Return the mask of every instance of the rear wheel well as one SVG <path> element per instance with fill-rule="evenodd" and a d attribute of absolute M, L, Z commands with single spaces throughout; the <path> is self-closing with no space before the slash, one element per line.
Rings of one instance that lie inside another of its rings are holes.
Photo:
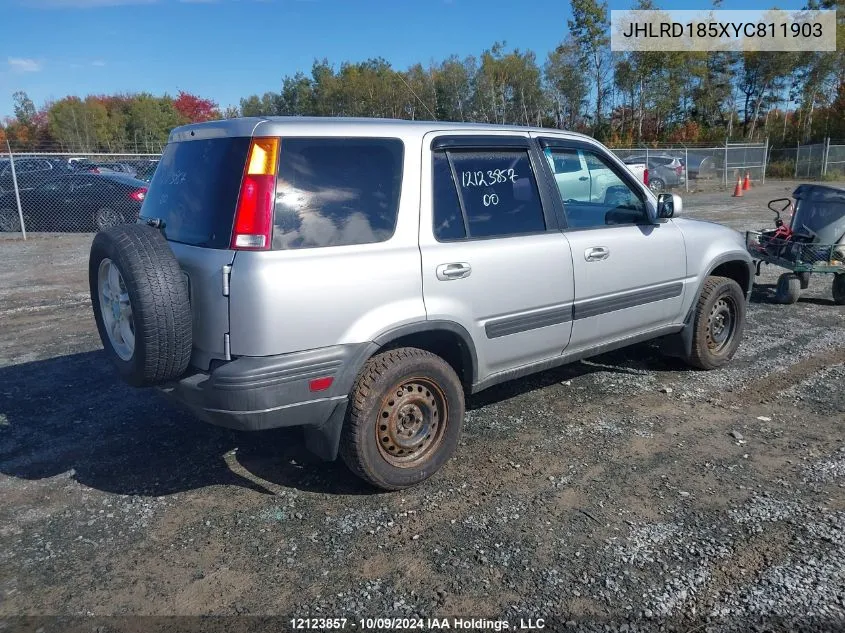
<path fill-rule="evenodd" d="M 746 295 L 751 288 L 751 272 L 747 263 L 741 260 L 732 260 L 719 265 L 709 274 L 712 276 L 719 276 L 729 278 L 737 282 Z"/>
<path fill-rule="evenodd" d="M 413 333 L 393 339 L 379 349 L 378 354 L 387 350 L 403 347 L 413 347 L 428 351 L 442 358 L 454 369 L 466 391 L 470 391 L 474 377 L 474 369 L 471 351 L 461 336 L 449 330 L 433 329 Z"/>

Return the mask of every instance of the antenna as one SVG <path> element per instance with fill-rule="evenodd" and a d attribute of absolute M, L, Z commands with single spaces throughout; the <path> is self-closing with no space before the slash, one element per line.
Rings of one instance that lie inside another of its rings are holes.
<path fill-rule="evenodd" d="M 411 87 L 404 78 L 401 72 L 397 72 L 396 74 L 405 85 L 408 89 L 413 95 L 423 106 L 428 112 L 431 116 L 433 120 L 438 121 L 436 116 L 427 105 L 417 94 Z"/>

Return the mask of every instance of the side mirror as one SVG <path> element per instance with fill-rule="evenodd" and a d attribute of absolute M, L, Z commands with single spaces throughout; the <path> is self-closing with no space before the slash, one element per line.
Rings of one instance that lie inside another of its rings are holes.
<path fill-rule="evenodd" d="M 671 218 L 680 214 L 683 206 L 681 197 L 676 194 L 663 193 L 658 195 L 657 212 L 658 218 Z"/>

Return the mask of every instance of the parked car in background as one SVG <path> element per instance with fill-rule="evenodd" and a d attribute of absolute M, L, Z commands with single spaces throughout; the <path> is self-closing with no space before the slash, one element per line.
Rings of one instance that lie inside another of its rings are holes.
<path fill-rule="evenodd" d="M 138 218 L 141 206 L 147 191 L 147 183 L 119 173 L 97 174 L 75 173 L 50 180 L 33 189 L 19 192 L 26 231 L 54 231 L 83 232 L 99 230 L 127 222 L 133 222 Z M 14 191 L 0 195 L 0 231 L 20 231 L 20 220 Z"/>
<path fill-rule="evenodd" d="M 21 157 L 14 160 L 15 175 L 17 180 L 18 189 L 22 191 L 33 189 L 47 181 L 72 172 L 66 160 L 42 157 Z M 12 171 L 12 162 L 8 159 L 1 159 L 0 164 L 0 193 L 14 191 L 14 181 Z"/>
<path fill-rule="evenodd" d="M 717 177 L 717 173 L 721 168 L 724 161 L 708 154 L 701 154 L 693 152 L 687 152 L 685 159 L 685 170 L 688 179 L 708 179 Z"/>
<path fill-rule="evenodd" d="M 631 164 L 646 163 L 649 171 L 648 181 L 648 185 L 654 193 L 659 193 L 669 189 L 683 185 L 685 182 L 684 167 L 681 161 L 677 158 L 669 156 L 642 156 L 634 156 L 624 159 L 626 164 Z"/>

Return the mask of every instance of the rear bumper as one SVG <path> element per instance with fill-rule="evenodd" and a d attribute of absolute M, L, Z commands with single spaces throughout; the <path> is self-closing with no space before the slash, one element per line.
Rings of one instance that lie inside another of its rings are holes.
<path fill-rule="evenodd" d="M 241 357 L 208 371 L 195 371 L 159 388 L 165 395 L 190 409 L 199 418 L 212 424 L 234 429 L 251 431 L 294 426 L 306 426 L 332 436 L 340 430 L 326 427 L 341 424 L 346 408 L 347 398 L 355 378 L 369 351 L 369 344 L 355 345 L 341 345 L 270 357 Z M 315 392 L 308 386 L 312 379 L 330 377 L 334 380 L 328 389 Z"/>

